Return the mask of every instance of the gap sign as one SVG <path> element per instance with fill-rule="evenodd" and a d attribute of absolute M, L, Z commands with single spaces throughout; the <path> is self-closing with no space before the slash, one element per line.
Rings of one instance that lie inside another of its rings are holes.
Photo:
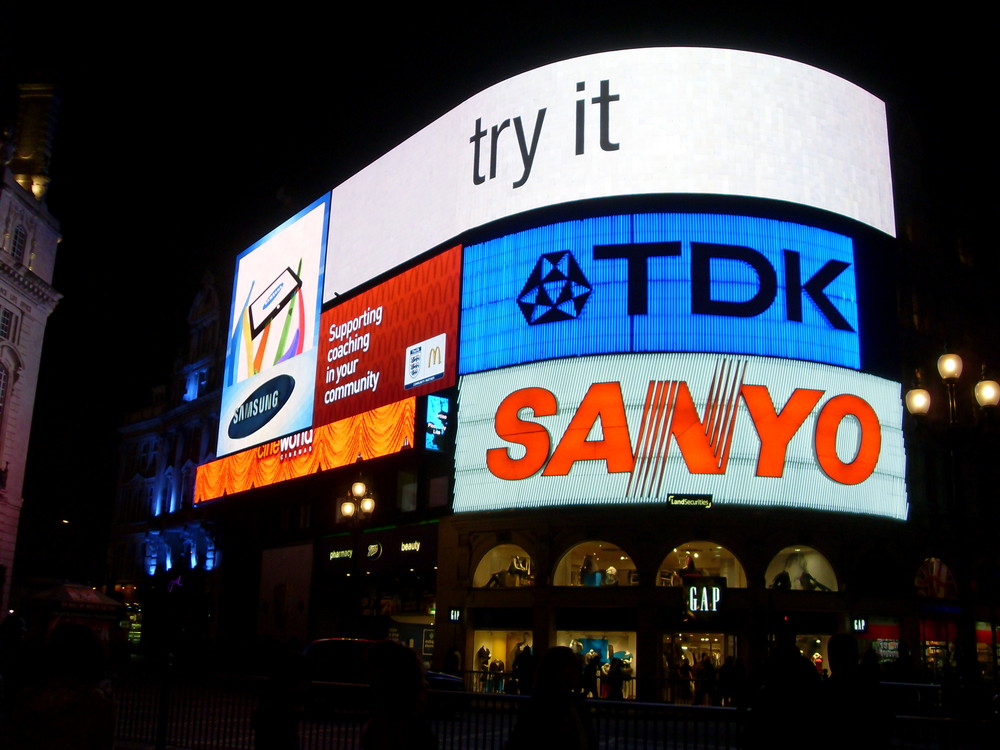
<path fill-rule="evenodd" d="M 775 356 L 857 368 L 861 367 L 853 245 L 851 238 L 812 227 L 760 218 L 707 214 L 634 214 L 559 223 L 525 231 L 464 248 L 460 374 L 466 374 L 533 361 L 585 354 L 681 351 Z"/>

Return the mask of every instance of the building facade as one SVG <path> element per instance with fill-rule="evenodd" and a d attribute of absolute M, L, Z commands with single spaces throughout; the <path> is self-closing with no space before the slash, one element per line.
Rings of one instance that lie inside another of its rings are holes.
<path fill-rule="evenodd" d="M 10 579 L 23 497 L 24 475 L 45 326 L 61 295 L 51 286 L 59 240 L 59 225 L 48 211 L 45 201 L 49 180 L 49 165 L 57 103 L 53 87 L 45 85 L 21 85 L 19 89 L 19 108 L 15 127 L 5 133 L 0 145 L 0 226 L 2 245 L 0 252 L 0 606 L 6 612 L 9 597 Z"/>
<path fill-rule="evenodd" d="M 188 338 L 179 353 L 169 385 L 155 388 L 151 405 L 131 415 L 130 422 L 120 429 L 120 462 L 108 564 L 109 589 L 127 606 L 130 621 L 128 637 L 132 647 L 155 649 L 174 643 L 178 633 L 191 644 L 210 638 L 209 612 L 213 611 L 213 573 L 218 559 L 214 526 L 193 511 L 196 466 L 214 457 L 218 419 L 221 340 L 220 305 L 213 278 L 207 273 L 187 313 Z"/>
<path fill-rule="evenodd" d="M 993 480 L 965 477 L 950 433 L 904 417 L 901 381 L 910 380 L 927 337 L 902 320 L 907 287 L 896 223 L 886 110 L 877 98 L 840 78 L 794 61 L 727 49 L 670 48 L 617 51 L 568 60 L 515 76 L 471 98 L 293 217 L 239 255 L 225 342 L 217 457 L 197 467 L 192 513 L 218 528 L 220 625 L 230 634 L 298 643 L 331 635 L 395 635 L 438 662 L 455 651 L 466 668 L 507 671 L 525 647 L 571 646 L 589 659 L 626 669 L 628 697 L 672 700 L 685 663 L 760 665 L 776 638 L 791 637 L 821 671 L 830 635 L 853 631 L 886 665 L 905 660 L 906 646 L 927 676 L 995 668 L 995 624 L 988 598 L 993 560 L 960 552 L 955 502 L 985 506 Z M 347 489 L 360 478 L 374 494 L 377 507 L 367 519 L 343 512 Z M 979 415 L 975 429 L 989 433 L 989 418 Z"/>

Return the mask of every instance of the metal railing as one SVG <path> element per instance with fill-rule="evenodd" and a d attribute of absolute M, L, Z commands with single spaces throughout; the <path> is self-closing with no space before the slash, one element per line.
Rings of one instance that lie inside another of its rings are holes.
<path fill-rule="evenodd" d="M 252 750 L 254 746 L 254 714 L 268 683 L 261 678 L 143 673 L 121 675 L 116 684 L 119 746 L 127 748 L 189 748 L 193 750 Z M 586 704 L 601 748 L 647 750 L 694 748 L 701 750 L 745 748 L 750 712 L 744 709 L 623 701 L 588 700 Z M 433 692 L 426 717 L 443 750 L 503 750 L 527 697 L 497 692 Z M 297 716 L 297 731 L 301 750 L 343 750 L 360 748 L 361 733 L 369 715 L 368 690 L 363 686 L 311 682 Z M 891 746 L 919 750 L 935 748 L 994 748 L 996 726 L 987 718 L 957 718 L 899 715 L 893 721 Z"/>

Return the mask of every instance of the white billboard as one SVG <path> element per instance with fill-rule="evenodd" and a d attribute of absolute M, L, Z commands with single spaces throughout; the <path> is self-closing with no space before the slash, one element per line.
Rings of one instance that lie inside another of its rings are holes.
<path fill-rule="evenodd" d="M 596 54 L 551 64 L 501 82 L 467 100 L 333 190 L 324 302 L 471 228 L 524 211 L 574 201 L 612 196 L 654 194 L 702 194 L 755 197 L 806 205 L 846 216 L 893 236 L 895 232 L 885 105 L 866 91 L 834 75 L 801 63 L 757 53 L 706 48 L 646 48 Z"/>
<path fill-rule="evenodd" d="M 907 518 L 900 384 L 829 365 L 755 356 L 727 357 L 715 354 L 635 354 L 580 357 L 523 365 L 464 376 L 460 378 L 454 511 L 464 512 L 591 504 L 660 504 L 796 508 Z"/>
<path fill-rule="evenodd" d="M 312 426 L 320 306 L 319 296 L 323 285 L 324 255 L 329 202 L 324 198 L 307 207 L 242 253 L 238 259 L 229 324 L 217 453 L 220 457 Z"/>

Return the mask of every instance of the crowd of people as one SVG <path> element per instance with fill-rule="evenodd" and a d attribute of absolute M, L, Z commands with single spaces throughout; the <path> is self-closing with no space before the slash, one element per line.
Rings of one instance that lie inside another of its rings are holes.
<path fill-rule="evenodd" d="M 781 747 L 810 736 L 811 747 L 841 747 L 857 743 L 863 730 L 865 743 L 889 741 L 890 716 L 880 698 L 878 665 L 860 654 L 857 639 L 843 633 L 829 638 L 825 676 L 797 647 L 792 637 L 777 640 L 752 691 L 738 662 L 730 656 L 719 666 L 709 652 L 701 653 L 690 664 L 687 653 L 665 651 L 664 662 L 669 678 L 664 698 L 672 703 L 711 706 L 749 705 L 751 719 L 746 738 L 748 747 Z M 9 617 L 0 629 L 0 729 L 4 747 L 13 750 L 68 748 L 103 750 L 114 746 L 116 706 L 106 671 L 104 649 L 94 632 L 82 624 L 62 623 L 53 629 L 43 650 L 35 652 L 25 647 L 23 622 Z M 589 750 L 597 746 L 588 699 L 622 700 L 627 666 L 617 651 L 606 664 L 596 652 L 564 647 L 550 648 L 537 658 L 528 644 L 518 643 L 511 673 L 495 671 L 507 679 L 502 692 L 526 694 L 506 748 L 513 750 L 559 747 L 563 750 Z M 421 659 L 412 649 L 392 640 L 371 645 L 367 653 L 367 676 L 371 689 L 371 718 L 365 726 L 361 743 L 364 750 L 401 749 L 433 750 L 439 744 L 424 715 L 429 691 Z M 300 656 L 283 663 L 261 694 L 253 724 L 258 750 L 298 748 L 298 725 L 309 677 Z M 492 664 L 487 652 L 478 665 L 490 676 Z M 460 671 L 460 661 L 449 665 Z M 823 731 L 815 732 L 821 718 Z"/>

